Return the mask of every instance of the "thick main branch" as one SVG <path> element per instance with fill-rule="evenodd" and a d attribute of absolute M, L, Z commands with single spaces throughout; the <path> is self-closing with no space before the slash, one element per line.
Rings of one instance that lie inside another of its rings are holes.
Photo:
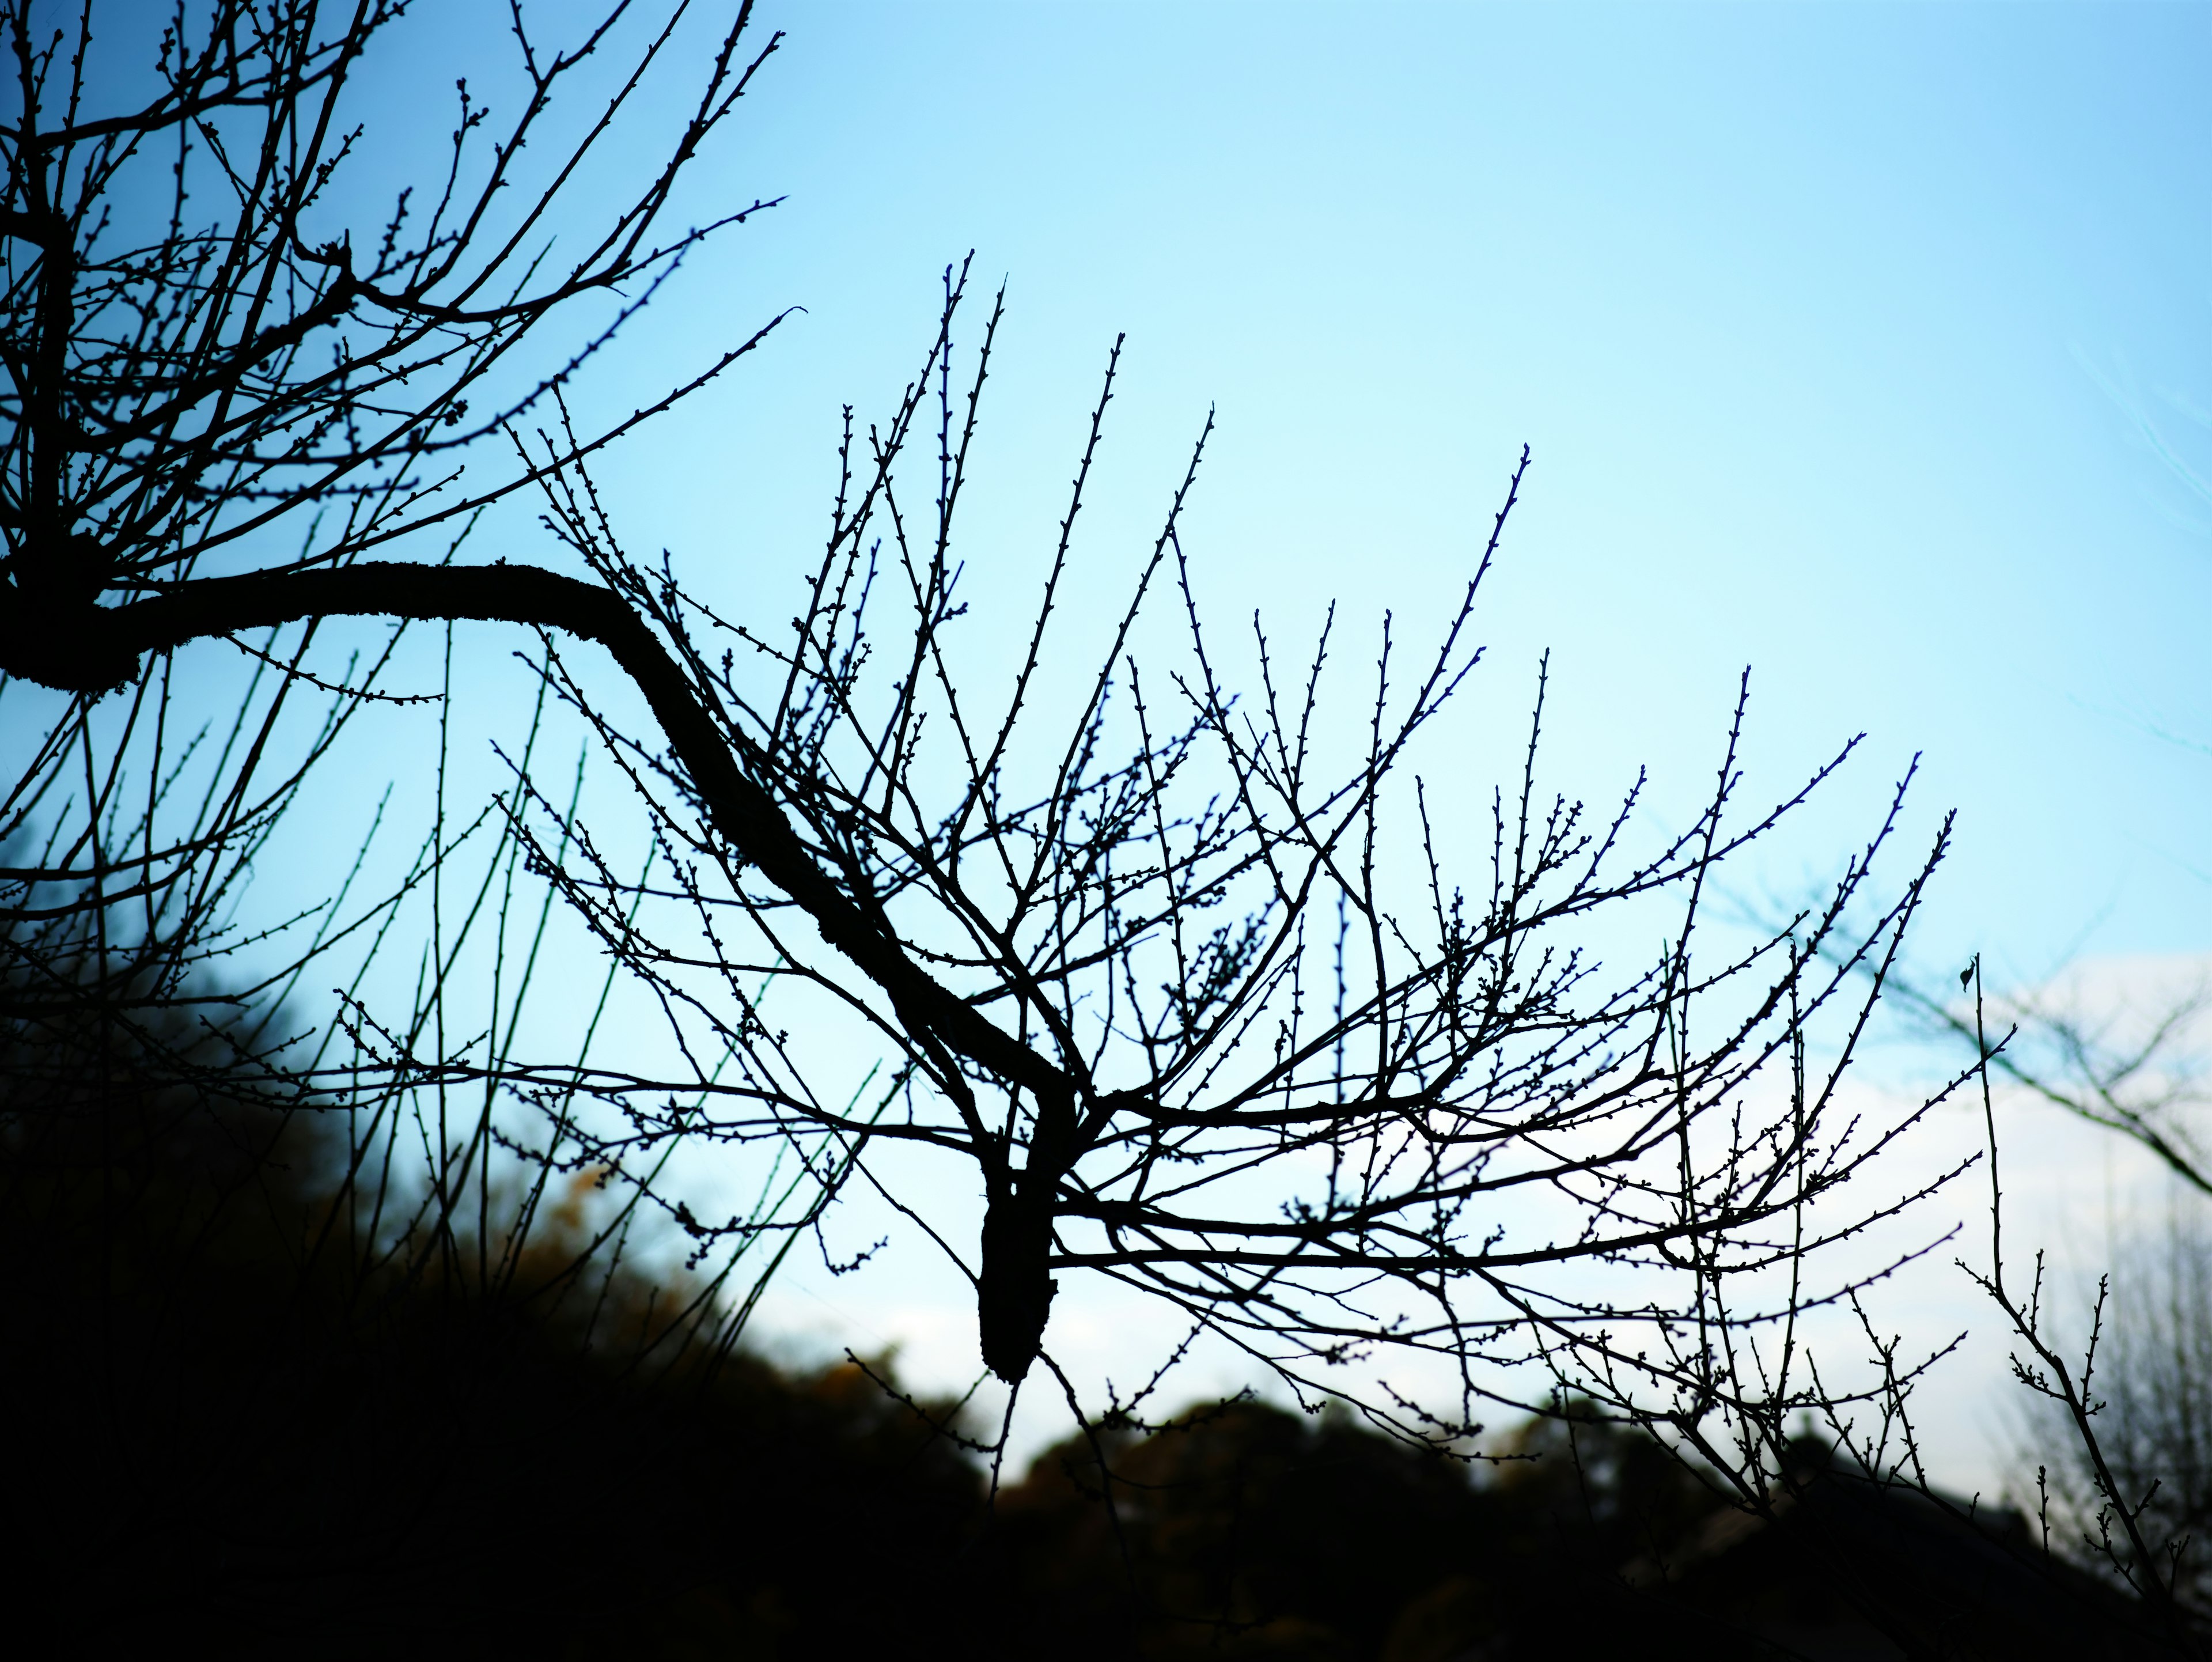
<path fill-rule="evenodd" d="M 1012 1038 L 926 972 L 819 868 L 769 794 L 742 771 L 730 746 L 667 648 L 620 595 L 604 587 L 531 566 L 432 567 L 396 563 L 362 563 L 345 569 L 194 580 L 165 594 L 114 607 L 58 608 L 27 604 L 18 592 L 0 618 L 0 671 L 62 690 L 96 694 L 132 679 L 143 654 L 169 651 L 193 641 L 318 618 L 367 615 L 425 621 L 475 619 L 526 624 L 591 640 L 605 647 L 644 695 L 676 758 L 689 775 L 718 832 L 811 919 L 823 939 L 889 995 L 902 1024 L 919 1039 L 931 1040 L 1006 1081 L 1053 1100 L 1070 1089 L 1064 1072 Z"/>

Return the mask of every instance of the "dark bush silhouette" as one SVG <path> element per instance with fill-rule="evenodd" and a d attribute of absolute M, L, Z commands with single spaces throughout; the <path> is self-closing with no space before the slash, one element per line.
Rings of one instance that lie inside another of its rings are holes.
<path fill-rule="evenodd" d="M 2143 1607 L 2033 1553 L 2024 1519 L 1997 1509 L 1968 1520 L 1911 1488 L 1877 1482 L 1815 1440 L 1795 1446 L 1795 1494 L 1771 1521 L 1741 1511 L 1647 1434 L 1579 1419 L 1580 1409 L 1524 1427 L 1495 1464 L 1462 1465 L 1376 1435 L 1340 1413 L 1311 1417 L 1245 1402 L 1199 1411 L 1141 1437 L 1127 1431 L 1070 1441 L 1040 1458 L 1025 1481 L 1000 1496 L 995 1537 L 1008 1579 L 1009 1620 L 1038 1655 L 1341 1659 L 1442 1662 L 1474 1658 L 1893 1658 L 1906 1653 L 1863 1615 L 1869 1582 L 1932 1643 L 1924 1653 L 1959 1658 L 2173 1656 Z"/>
<path fill-rule="evenodd" d="M 174 1008 L 140 1024 L 89 992 L 72 1008 L 15 997 L 0 1044 L 0 1292 L 10 1338 L 0 1407 L 17 1434 L 5 1495 L 15 1609 L 54 1651 L 477 1654 L 677 1657 L 869 1655 L 1331 1659 L 1431 1662 L 1468 1657 L 1893 1655 L 1840 1576 L 1863 1574 L 1957 1657 L 2035 1655 L 2046 1638 L 2081 1657 L 2162 1655 L 2128 1602 L 2035 1557 L 2015 1515 L 1975 1526 L 1801 1442 L 1792 1499 L 1767 1523 L 1741 1512 L 1656 1440 L 1566 1405 L 1474 1466 L 1377 1434 L 1340 1409 L 1310 1416 L 1246 1400 L 1069 1440 L 990 1501 L 950 1408 L 887 1394 L 884 1363 L 791 1373 L 746 1355 L 651 1348 L 682 1288 L 604 1262 L 587 1300 L 546 1296 L 574 1278 L 593 1192 L 586 1172 L 544 1211 L 518 1273 L 494 1289 L 405 1253 L 380 1266 L 314 1247 L 341 1221 L 343 1138 L 263 1093 L 220 1027 L 184 1032 Z"/>
<path fill-rule="evenodd" d="M 1614 1616 L 1653 1619 L 1609 1573 L 1661 1518 L 1668 1542 L 1719 1503 L 1656 1443 L 1600 1427 L 1585 1441 L 1606 1453 L 1581 1465 L 1533 1427 L 1523 1450 L 1478 1480 L 1463 1464 L 1379 1436 L 1339 1411 L 1310 1417 L 1248 1401 L 1195 1412 L 1139 1440 L 1125 1432 L 1067 1442 L 1040 1458 L 1024 1482 L 1000 1497 L 1001 1539 L 1037 1631 L 1086 1636 L 1080 1655 L 1360 1657 L 1442 1654 L 1519 1634 L 1559 1647 L 1565 1612 L 1577 1611 L 1575 1642 L 1628 1639 Z"/>
<path fill-rule="evenodd" d="M 957 1555 L 975 1521 L 980 1481 L 956 1448 L 854 1367 L 790 1376 L 744 1355 L 641 1362 L 637 1347 L 672 1292 L 616 1264 L 579 1299 L 543 1296 L 574 1268 L 588 1177 L 549 1213 L 503 1292 L 331 1250 L 346 1142 L 336 1126 L 241 1087 L 221 1032 L 189 1033 L 175 1005 L 130 1021 L 82 988 L 75 1008 L 15 998 L 0 1044 L 0 1300 L 9 1334 L 0 1402 L 14 1441 L 4 1501 L 13 1609 L 62 1647 L 119 1654 L 147 1645 L 234 1655 L 313 1642 L 318 1653 L 747 1654 L 802 1631 L 817 1646 L 889 1647 L 920 1627 L 950 1633 L 969 1605 Z"/>

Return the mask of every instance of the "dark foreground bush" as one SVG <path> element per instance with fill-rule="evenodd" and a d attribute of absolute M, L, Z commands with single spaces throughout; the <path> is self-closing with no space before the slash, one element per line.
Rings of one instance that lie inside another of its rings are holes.
<path fill-rule="evenodd" d="M 578 1209 L 549 1207 L 516 1270 L 487 1294 L 462 1239 L 439 1253 L 380 1251 L 361 1184 L 347 1185 L 343 1123 L 298 1116 L 239 1087 L 223 1034 L 168 1015 L 158 1031 L 96 999 L 33 1019 L 18 989 L 0 1039 L 0 1310 L 6 1312 L 0 1402 L 11 1446 L 3 1499 L 9 1610 L 52 1650 L 98 1653 L 738 1656 L 779 1654 L 800 1635 L 818 1651 L 894 1648 L 918 1629 L 951 1632 L 976 1602 L 963 1583 L 960 1549 L 979 1513 L 980 1480 L 963 1455 L 854 1367 L 794 1376 L 745 1356 L 641 1357 L 639 1338 L 665 1336 L 666 1291 L 620 1269 L 572 1287 Z"/>
<path fill-rule="evenodd" d="M 876 1656 L 1381 1659 L 1387 1662 L 1531 1657 L 1898 1656 L 1852 1602 L 1873 1590 L 1942 1635 L 1948 1656 L 2148 1656 L 2130 1608 L 2035 1558 L 2017 1518 L 1966 1525 L 1832 1470 L 1799 1512 L 1764 1524 L 1729 1509 L 1653 1441 L 1604 1427 L 1531 1427 L 1501 1465 L 1477 1471 L 1373 1434 L 1343 1415 L 1304 1416 L 1247 1402 L 1194 1412 L 1161 1429 L 1072 1439 L 988 1505 L 977 1465 L 860 1367 L 794 1373 L 743 1355 L 641 1355 L 668 1292 L 620 1269 L 563 1300 L 581 1210 L 550 1208 L 519 1271 L 489 1294 L 466 1263 L 475 1244 L 380 1258 L 365 1239 L 340 1129 L 227 1087 L 220 1039 L 47 1025 L 43 1050 L 18 1023 L 0 1069 L 0 1285 L 7 1344 L 0 1393 L 11 1450 L 4 1500 L 10 1610 L 39 1636 L 36 1653 L 721 1658 Z"/>

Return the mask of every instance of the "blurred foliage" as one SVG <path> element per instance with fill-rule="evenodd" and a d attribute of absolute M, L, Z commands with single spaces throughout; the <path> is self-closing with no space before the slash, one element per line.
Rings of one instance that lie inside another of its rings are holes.
<path fill-rule="evenodd" d="M 590 1172 L 539 1214 L 515 1275 L 493 1285 L 435 1255 L 363 1249 L 342 1117 L 294 1115 L 276 1097 L 225 1087 L 239 1051 L 174 1000 L 141 1020 L 90 988 L 75 1003 L 13 998 L 0 1037 L 0 1300 L 9 1314 L 0 1408 L 15 1435 L 5 1503 L 11 1603 L 60 1653 L 133 1653 L 150 1647 L 242 1655 L 313 1644 L 318 1654 L 771 1655 L 800 1630 L 835 1649 L 887 1644 L 962 1599 L 947 1563 L 980 1502 L 979 1476 L 957 1449 L 852 1367 L 789 1375 L 746 1355 L 641 1355 L 684 1292 L 602 1251 L 588 1279 L 574 1273 L 589 1237 Z"/>
<path fill-rule="evenodd" d="M 1531 1425 L 1505 1446 L 1503 1464 L 1476 1468 L 1373 1433 L 1341 1411 L 1309 1417 L 1248 1401 L 1196 1411 L 1139 1440 L 1127 1432 L 1069 1441 L 1039 1458 L 1024 1482 L 1000 1497 L 1002 1537 L 1038 1639 L 1057 1634 L 1059 1655 L 1389 1659 L 1391 1662 L 1438 1662 L 1486 1645 L 1483 1654 L 1622 1653 L 1680 1629 L 1686 1641 L 1707 1624 L 1635 1594 L 1613 1571 L 1638 1552 L 1665 1549 L 1720 1504 L 1651 1440 L 1608 1426 Z"/>
<path fill-rule="evenodd" d="M 667 1340 L 696 1288 L 645 1271 L 595 1235 L 596 1175 L 587 1167 L 535 1211 L 512 1276 L 483 1276 L 462 1234 L 442 1253 L 381 1247 L 345 1117 L 292 1110 L 264 1062 L 283 1045 L 282 1021 L 198 989 L 143 1001 L 46 965 L 43 980 L 0 975 L 0 1297 L 8 1313 L 0 1409 L 14 1434 L 5 1507 L 10 1604 L 47 1654 L 275 1653 L 753 1659 L 856 1655 L 1497 1662 L 1523 1656 L 1777 1656 L 1792 1637 L 1835 1656 L 1891 1654 L 1781 1538 L 1745 1539 L 1756 1528 L 1647 1434 L 1569 1416 L 1522 1427 L 1475 1465 L 1378 1434 L 1340 1409 L 1309 1417 L 1249 1400 L 1212 1404 L 1156 1427 L 1109 1426 L 1052 1448 L 992 1501 L 950 1403 L 901 1399 L 887 1358 L 807 1372 Z M 1923 1534 L 1911 1553 L 1936 1564 L 1954 1547 Z"/>

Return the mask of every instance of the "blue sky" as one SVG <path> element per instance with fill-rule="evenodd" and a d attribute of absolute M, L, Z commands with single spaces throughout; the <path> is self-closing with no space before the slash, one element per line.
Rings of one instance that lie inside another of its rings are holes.
<path fill-rule="evenodd" d="M 1889 780 L 1923 752 L 1917 831 L 1956 806 L 1961 837 L 1924 935 L 1933 959 L 1981 948 L 2009 975 L 2038 977 L 2066 952 L 2184 952 L 2212 947 L 2212 851 L 2203 845 L 2212 759 L 2158 735 L 2212 740 L 2212 706 L 2197 647 L 2212 596 L 2212 514 L 2137 430 L 2147 416 L 2184 456 L 2212 457 L 2212 437 L 2171 399 L 2212 405 L 2212 106 L 2201 97 L 2212 14 L 2200 6 L 836 6 L 764 8 L 788 36 L 715 161 L 717 190 L 787 199 L 737 234 L 640 335 L 630 363 L 661 366 L 789 303 L 805 306 L 757 357 L 617 465 L 636 536 L 732 569 L 749 592 L 820 522 L 839 404 L 881 411 L 921 358 L 942 265 L 973 247 L 987 286 L 1007 277 L 1011 303 L 975 485 L 978 542 L 1033 543 L 1055 512 L 1108 344 L 1128 331 L 1097 557 L 1130 557 L 1209 406 L 1219 413 L 1190 539 L 1226 614 L 1261 600 L 1289 625 L 1314 618 L 1327 596 L 1419 617 L 1462 580 L 1522 442 L 1535 463 L 1483 621 L 1501 719 L 1522 705 L 1536 654 L 1553 651 L 1556 776 L 1601 794 L 1639 761 L 1691 789 L 1709 776 L 1736 673 L 1753 668 L 1753 777 L 1778 782 L 1863 728 L 1868 760 L 1805 843 L 1806 874 L 1859 837 Z"/>
<path fill-rule="evenodd" d="M 2212 503 L 2174 464 L 2211 475 L 2212 261 L 2212 9 L 2201 6 L 804 5 L 768 3 L 759 24 L 788 35 L 693 183 L 692 214 L 784 198 L 699 257 L 575 393 L 585 413 L 621 414 L 787 307 L 799 307 L 759 353 L 608 460 L 600 475 L 632 549 L 670 548 L 680 575 L 727 615 L 781 618 L 826 523 L 841 405 L 886 411 L 931 340 L 940 271 L 973 249 L 981 288 L 1009 293 L 962 533 L 981 607 L 1021 602 L 1052 538 L 1109 347 L 1128 336 L 1081 552 L 1080 594 L 1111 594 L 1146 548 L 1209 410 L 1218 423 L 1184 531 L 1206 609 L 1233 630 L 1256 606 L 1282 637 L 1311 630 L 1333 597 L 1367 638 L 1387 608 L 1413 634 L 1458 596 L 1523 443 L 1534 460 L 1476 625 L 1491 654 L 1443 749 L 1439 791 L 1470 802 L 1517 758 L 1539 654 L 1553 654 L 1546 780 L 1602 803 L 1648 764 L 1654 825 L 1686 821 L 1711 776 L 1740 673 L 1752 667 L 1751 788 L 1782 792 L 1863 729 L 1863 758 L 1745 878 L 1794 898 L 1863 843 L 1916 752 L 1923 758 L 1905 836 L 1922 846 L 1953 807 L 1960 835 L 1917 949 L 1933 974 L 1985 953 L 1994 983 L 2040 980 L 2070 955 L 2212 954 L 2212 699 L 2200 644 L 2212 612 Z M 902 1249 L 839 1282 L 795 1258 L 764 1320 L 837 1343 L 902 1340 L 918 1382 L 962 1389 L 976 1369 L 969 1294 Z M 426 793 L 420 711 L 391 713 L 311 828 L 362 820 L 386 778 Z M 470 634 L 455 709 L 470 747 L 520 726 L 507 637 Z M 1129 1316 L 1109 1300 L 1055 1313 L 1055 1337 L 1084 1374 L 1137 1371 Z M 383 91 L 443 100 L 428 48 L 468 62 L 444 10 L 410 19 L 424 46 L 386 65 Z M 517 503 L 478 539 L 475 558 L 545 557 L 528 505 Z M 2002 1372 L 1994 1355 L 1959 1373 L 1938 1417 L 1966 1426 Z M 2035 1143 L 2046 1199 L 2095 1160 L 2055 1135 Z M 1972 1318 L 1953 1288 L 1905 1300 L 1917 1331 Z M 1065 1428 L 1049 1403 L 1017 1439 L 1030 1447 Z M 865 1215 L 836 1233 L 841 1252 L 878 1233 Z M 503 779 L 481 748 L 465 786 Z"/>
<path fill-rule="evenodd" d="M 1861 843 L 1911 757 L 1923 757 L 1907 836 L 1921 843 L 1955 807 L 1960 839 L 1919 936 L 1931 973 L 1984 951 L 1995 983 L 2039 981 L 2069 956 L 2212 953 L 2212 697 L 2200 643 L 2212 611 L 2212 510 L 2146 435 L 2205 472 L 2212 392 L 2212 10 L 2194 6 L 768 6 L 762 21 L 790 32 L 714 167 L 729 198 L 784 195 L 640 331 L 628 367 L 679 362 L 785 305 L 804 305 L 768 348 L 610 470 L 635 540 L 666 543 L 717 594 L 777 605 L 827 506 L 838 405 L 881 413 L 921 359 L 942 266 L 973 248 L 987 289 L 1006 277 L 1010 304 L 970 496 L 969 557 L 1015 571 L 1045 549 L 1109 344 L 1129 334 L 1087 548 L 1109 576 L 1140 553 L 1207 410 L 1218 420 L 1186 536 L 1212 608 L 1234 620 L 1257 604 L 1291 634 L 1340 596 L 1354 619 L 1430 618 L 1466 577 L 1522 442 L 1534 466 L 1479 623 L 1492 661 L 1463 715 L 1472 783 L 1519 743 L 1537 654 L 1553 652 L 1550 778 L 1602 799 L 1647 763 L 1678 821 L 1711 776 L 1738 673 L 1753 668 L 1753 782 L 1782 787 L 1863 729 L 1866 755 L 1757 873 L 1772 893 L 1796 894 Z M 769 1317 L 836 1343 L 902 1340 L 916 1375 L 963 1385 L 971 1342 L 963 1297 L 909 1278 L 899 1254 L 837 1283 L 796 1260 Z M 1996 1484 L 2006 1462 L 1986 1433 L 2003 1361 L 1986 1336 L 1923 1400 L 1954 1482 Z M 2080 1233 L 2063 1175 L 2112 1164 L 2062 1128 L 2022 1121 L 2034 1228 Z M 1134 1316 L 1104 1303 L 1054 1318 L 1078 1370 L 1127 1374 Z M 1950 1270 L 1899 1298 L 1897 1318 L 1932 1345 L 1983 1314 Z M 1049 1403 L 1021 1440 L 1059 1434 Z"/>

